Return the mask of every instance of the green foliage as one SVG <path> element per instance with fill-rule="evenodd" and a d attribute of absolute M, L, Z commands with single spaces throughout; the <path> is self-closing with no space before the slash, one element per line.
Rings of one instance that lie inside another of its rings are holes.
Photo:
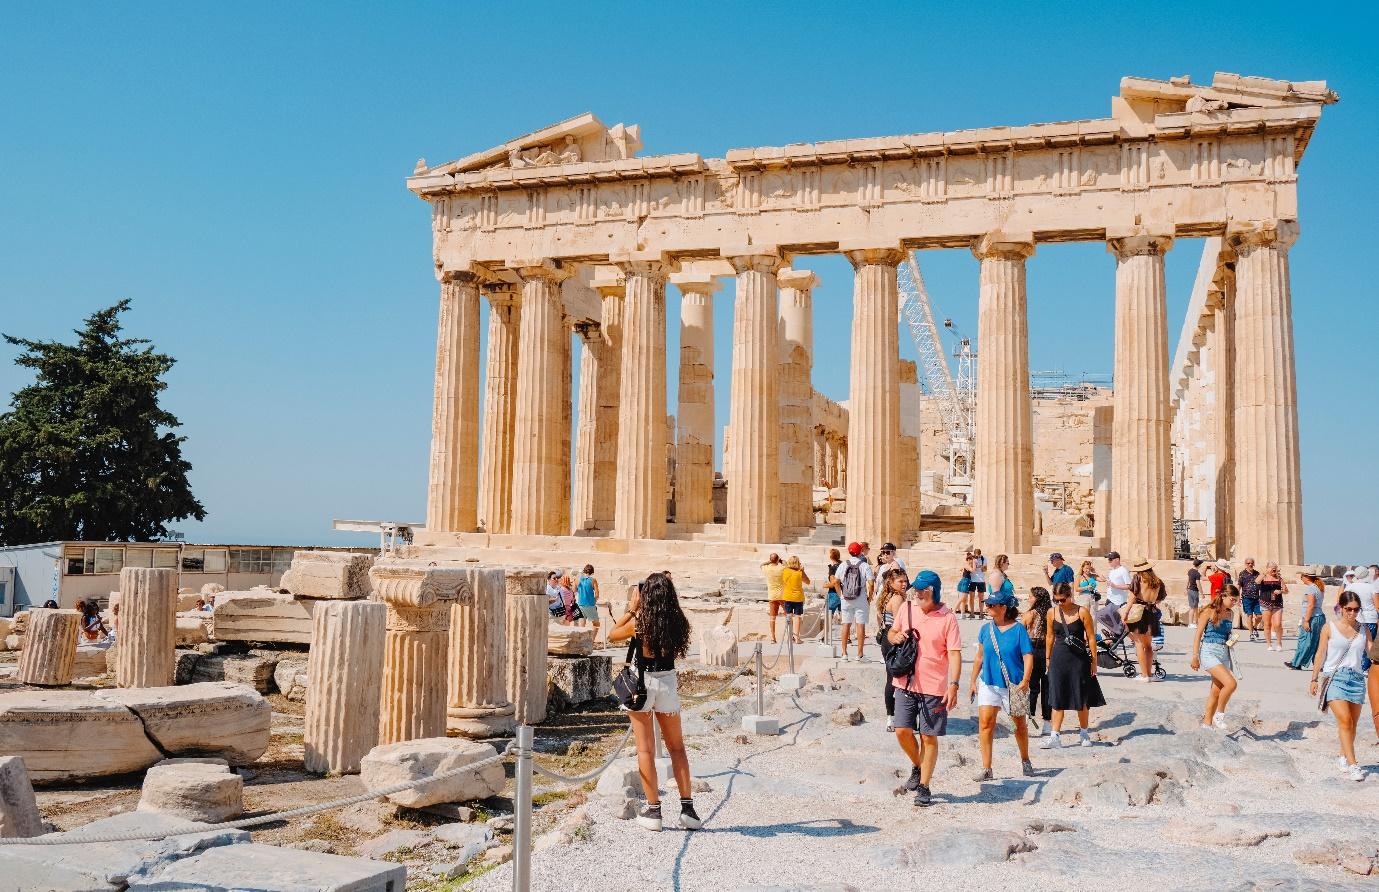
<path fill-rule="evenodd" d="M 0 544 L 61 540 L 140 540 L 166 537 L 168 522 L 187 518 L 204 519 L 205 509 L 193 496 L 186 476 L 191 466 L 181 457 L 184 438 L 173 434 L 180 421 L 157 404 L 174 359 L 153 349 L 145 339 L 121 338 L 120 314 L 130 307 L 127 299 L 88 317 L 74 344 L 34 341 L 5 335 L 6 341 L 23 349 L 16 364 L 34 369 L 36 380 L 13 394 L 10 411 L 0 415 Z"/>

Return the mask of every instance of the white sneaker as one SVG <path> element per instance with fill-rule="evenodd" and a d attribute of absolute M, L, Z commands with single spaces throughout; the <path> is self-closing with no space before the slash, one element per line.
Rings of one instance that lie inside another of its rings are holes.
<path fill-rule="evenodd" d="M 1223 713 L 1218 712 L 1214 716 L 1212 722 L 1214 728 L 1224 731 L 1229 729 Z"/>
<path fill-rule="evenodd" d="M 1041 742 L 1040 749 L 1062 749 L 1061 734 L 1056 732 L 1050 734 L 1048 738 Z"/>
<path fill-rule="evenodd" d="M 852 659 L 850 655 L 846 653 L 844 653 L 842 658 L 844 663 L 851 663 Z"/>
<path fill-rule="evenodd" d="M 1357 764 L 1350 764 L 1347 770 L 1351 779 L 1357 781 L 1364 781 L 1368 773 Z"/>
<path fill-rule="evenodd" d="M 1349 768 L 1349 764 L 1344 756 L 1337 756 L 1336 761 L 1337 767 L 1342 771 L 1347 771 Z"/>
<path fill-rule="evenodd" d="M 1079 731 L 1080 744 L 1081 747 L 1092 747 L 1093 743 L 1086 728 Z"/>

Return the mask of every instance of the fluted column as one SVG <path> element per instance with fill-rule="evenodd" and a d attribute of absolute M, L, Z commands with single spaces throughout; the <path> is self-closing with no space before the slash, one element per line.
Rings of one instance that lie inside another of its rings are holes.
<path fill-rule="evenodd" d="M 1303 563 L 1299 437 L 1288 252 L 1298 233 L 1296 221 L 1245 224 L 1227 236 L 1238 257 L 1235 268 L 1234 337 L 1234 388 L 1235 534 L 1237 555 L 1285 564 Z"/>
<path fill-rule="evenodd" d="M 477 528 L 478 512 L 479 373 L 480 325 L 478 278 L 472 273 L 447 273 L 442 281 L 438 329 L 426 529 L 443 532 L 468 532 Z"/>
<path fill-rule="evenodd" d="M 484 401 L 483 446 L 480 485 L 480 517 L 488 533 L 507 533 L 510 529 L 515 410 L 517 390 L 518 352 L 521 312 L 516 289 L 507 283 L 483 289 L 490 303 L 487 349 L 486 393 Z"/>
<path fill-rule="evenodd" d="M 665 289 L 669 270 L 661 262 L 631 261 L 620 265 L 626 278 L 626 293 L 623 301 L 620 394 L 621 417 L 618 432 L 614 537 L 626 539 L 663 539 L 666 532 L 666 432 Z"/>
<path fill-rule="evenodd" d="M 79 610 L 32 608 L 29 612 L 28 625 L 19 658 L 17 679 L 23 684 L 50 686 L 70 685 L 72 679 L 81 619 Z"/>
<path fill-rule="evenodd" d="M 1113 415 L 1111 546 L 1133 561 L 1139 558 L 1168 559 L 1173 557 L 1172 468 L 1170 450 L 1171 415 L 1164 255 L 1173 242 L 1169 235 L 1135 234 L 1110 239 L 1108 248 L 1117 258 Z"/>
<path fill-rule="evenodd" d="M 545 572 L 515 570 L 506 573 L 506 613 L 507 695 L 514 708 L 513 718 L 517 724 L 538 724 L 547 718 L 547 657 L 550 619 L 544 592 Z"/>
<path fill-rule="evenodd" d="M 847 540 L 866 541 L 879 548 L 881 543 L 898 538 L 900 531 L 897 490 L 900 425 L 900 403 L 898 349 L 897 265 L 905 258 L 899 249 L 864 249 L 845 253 L 854 268 L 854 284 L 849 397 L 848 449 L 857 449 L 857 463 L 852 465 L 849 451 L 847 474 Z"/>
<path fill-rule="evenodd" d="M 812 290 L 818 283 L 817 275 L 807 270 L 783 269 L 776 274 L 779 287 L 779 313 L 778 344 L 780 356 L 779 385 L 779 403 L 780 447 L 779 451 L 780 521 L 783 528 L 800 528 L 813 526 L 812 493 L 815 474 L 812 421 L 812 378 L 813 332 Z"/>
<path fill-rule="evenodd" d="M 568 342 L 559 283 L 568 276 L 568 271 L 550 262 L 532 262 L 516 268 L 522 280 L 522 316 L 519 339 L 517 393 L 514 430 L 511 533 L 522 535 L 554 535 L 568 530 L 561 530 L 562 505 L 569 497 L 560 493 L 570 455 L 562 454 L 564 412 L 561 406 L 568 346 L 562 348 L 562 339 Z"/>
<path fill-rule="evenodd" d="M 115 673 L 117 686 L 133 688 L 170 686 L 174 683 L 176 662 L 176 618 L 178 599 L 178 574 L 176 570 L 125 567 L 120 574 L 119 632 L 115 649 Z"/>
<path fill-rule="evenodd" d="M 481 738 L 501 735 L 512 732 L 514 710 L 507 693 L 506 587 L 503 569 L 474 569 L 458 570 L 464 574 L 471 597 L 457 601 L 451 606 L 448 669 L 448 686 L 447 727 L 463 736 Z"/>
<path fill-rule="evenodd" d="M 446 731 L 448 634 L 451 603 L 467 603 L 474 597 L 465 570 L 380 562 L 369 571 L 375 597 L 387 606 L 378 741 L 381 745 L 420 738 L 445 736 Z"/>
<path fill-rule="evenodd" d="M 838 458 L 838 443 L 833 437 L 826 435 L 824 440 L 825 462 L 824 481 L 830 489 L 840 486 L 838 472 L 839 465 Z"/>
<path fill-rule="evenodd" d="M 572 400 L 573 368 L 572 334 L 573 327 L 569 319 L 565 317 L 558 347 L 562 358 L 560 409 L 560 452 L 558 465 L 560 473 L 554 500 L 559 513 L 556 524 L 556 532 L 561 535 L 569 535 L 572 531 L 572 472 L 573 405 Z"/>
<path fill-rule="evenodd" d="M 813 478 L 810 486 L 817 486 L 825 483 L 826 467 L 824 439 L 824 435 L 821 430 L 816 429 L 812 432 L 813 450 Z"/>
<path fill-rule="evenodd" d="M 727 537 L 730 542 L 771 543 L 780 539 L 778 366 L 777 328 L 778 320 L 776 273 L 782 260 L 775 254 L 742 254 L 730 257 L 737 274 L 734 312 L 730 420 L 732 435 L 727 445 L 730 452 L 727 503 Z"/>
<path fill-rule="evenodd" d="M 312 611 L 312 628 L 303 739 L 305 769 L 311 772 L 344 774 L 358 772 L 362 757 L 378 744 L 379 722 L 388 607 L 373 601 L 321 601 Z"/>
<path fill-rule="evenodd" d="M 680 360 L 679 368 L 675 489 L 676 522 L 683 524 L 708 524 L 713 522 L 712 498 L 714 441 L 715 435 L 713 296 L 721 285 L 711 276 L 696 272 L 686 272 L 671 277 L 681 293 Z"/>
<path fill-rule="evenodd" d="M 1216 456 L 1215 475 L 1215 556 L 1228 557 L 1235 542 L 1235 447 L 1234 428 L 1236 344 L 1234 334 L 1235 290 L 1233 273 L 1223 276 L 1220 304 L 1214 311 L 1212 328 L 1209 334 L 1215 382 L 1213 417 L 1213 449 Z"/>
<path fill-rule="evenodd" d="M 580 349 L 580 384 L 574 467 L 574 489 L 571 508 L 573 532 L 596 528 L 595 491 L 597 486 L 596 443 L 598 428 L 598 392 L 602 347 L 602 336 L 597 325 L 582 324 L 576 326 Z"/>
<path fill-rule="evenodd" d="M 1032 239 L 993 234 L 974 241 L 973 251 L 981 263 L 978 330 L 977 415 L 975 442 L 974 519 L 974 544 L 987 554 L 1032 552 L 1035 543 L 1033 531 L 1032 422 L 1028 356 L 1028 330 L 1025 267 L 1027 258 L 1035 251 Z"/>
<path fill-rule="evenodd" d="M 602 298 L 598 351 L 598 373 L 594 441 L 593 519 L 599 530 L 612 530 L 614 525 L 617 487 L 617 468 L 622 352 L 622 319 L 625 285 L 622 273 L 614 267 L 599 267 L 591 284 Z"/>

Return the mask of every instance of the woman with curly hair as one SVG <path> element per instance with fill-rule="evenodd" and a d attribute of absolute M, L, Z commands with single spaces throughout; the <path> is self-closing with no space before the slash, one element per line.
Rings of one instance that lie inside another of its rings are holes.
<path fill-rule="evenodd" d="M 680 823 L 685 829 L 697 830 L 703 825 L 693 806 L 690 771 L 683 738 L 675 661 L 687 654 L 690 643 L 690 624 L 680 606 L 675 587 L 666 573 L 653 573 L 633 591 L 623 616 L 609 633 L 609 642 L 631 641 L 636 666 L 643 671 L 647 697 L 642 709 L 629 713 L 637 748 L 639 770 L 647 801 L 638 811 L 637 823 L 648 830 L 661 831 L 662 823 L 652 722 L 658 723 L 662 740 L 671 759 L 673 773 L 680 795 Z"/>

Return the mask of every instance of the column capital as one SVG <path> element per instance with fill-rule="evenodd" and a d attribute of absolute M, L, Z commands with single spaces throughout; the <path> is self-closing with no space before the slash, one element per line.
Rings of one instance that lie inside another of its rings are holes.
<path fill-rule="evenodd" d="M 1002 258 L 1007 259 L 1025 259 L 1034 254 L 1036 246 L 1032 232 L 1003 231 L 997 230 L 981 235 L 972 241 L 971 250 L 978 259 Z"/>
<path fill-rule="evenodd" d="M 1238 252 L 1242 250 L 1262 246 L 1271 246 L 1286 250 L 1295 242 L 1299 234 L 1299 223 L 1295 220 L 1280 219 L 1265 221 L 1231 221 L 1227 226 L 1227 240 L 1229 247 Z"/>
<path fill-rule="evenodd" d="M 791 268 L 783 268 L 777 271 L 778 286 L 799 291 L 810 291 L 818 285 L 819 280 L 816 274 L 811 271 Z"/>
<path fill-rule="evenodd" d="M 1151 233 L 1140 227 L 1107 228 L 1107 247 L 1109 252 L 1115 254 L 1119 260 L 1135 256 L 1150 255 L 1162 256 L 1171 248 L 1173 241 L 1173 234 Z"/>
<path fill-rule="evenodd" d="M 624 277 L 630 277 L 634 276 L 652 279 L 664 284 L 669 278 L 672 272 L 678 265 L 659 259 L 646 259 L 634 258 L 630 255 L 612 258 L 612 263 L 620 270 Z"/>
<path fill-rule="evenodd" d="M 558 284 L 573 275 L 574 271 L 573 267 L 556 260 L 548 259 L 519 259 L 507 261 L 507 265 L 519 278 L 524 283 L 535 281 L 547 281 Z"/>
<path fill-rule="evenodd" d="M 601 323 L 588 320 L 577 320 L 572 325 L 573 331 L 578 335 L 584 343 L 602 345 L 604 342 Z"/>
<path fill-rule="evenodd" d="M 700 271 L 685 271 L 675 273 L 670 276 L 670 282 L 677 287 L 682 294 L 699 294 L 710 296 L 719 291 L 723 285 L 718 278 L 708 273 Z"/>
<path fill-rule="evenodd" d="M 438 280 L 444 284 L 479 285 L 499 280 L 499 276 L 489 267 L 470 261 L 466 261 L 456 266 L 446 267 L 438 266 L 436 272 Z"/>
<path fill-rule="evenodd" d="M 603 299 L 625 296 L 625 276 L 622 270 L 613 265 L 600 265 L 594 269 L 590 285 Z"/>
<path fill-rule="evenodd" d="M 897 266 L 905 260 L 906 252 L 898 247 L 881 247 L 859 246 L 845 242 L 840 244 L 841 251 L 855 269 L 869 265 Z"/>
<path fill-rule="evenodd" d="M 519 286 L 513 283 L 504 281 L 495 281 L 481 285 L 481 292 L 492 306 L 502 306 L 516 304 L 519 300 Z"/>
<path fill-rule="evenodd" d="M 739 274 L 750 271 L 774 274 L 785 262 L 774 245 L 758 245 L 756 246 L 740 246 L 722 249 L 721 256 L 732 265 L 735 272 Z"/>

